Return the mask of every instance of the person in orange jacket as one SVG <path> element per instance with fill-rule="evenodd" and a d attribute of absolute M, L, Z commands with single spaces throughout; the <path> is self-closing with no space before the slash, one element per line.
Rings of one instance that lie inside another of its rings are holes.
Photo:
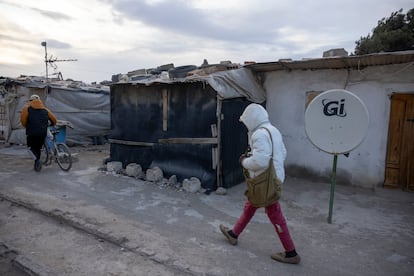
<path fill-rule="evenodd" d="M 36 171 L 40 171 L 42 167 L 41 160 L 40 162 L 41 149 L 44 143 L 47 133 L 47 129 L 50 121 L 51 125 L 56 125 L 57 119 L 55 115 L 48 109 L 44 105 L 39 96 L 34 94 L 30 98 L 30 102 L 23 107 L 20 119 L 22 126 L 26 128 L 27 144 L 33 154 L 34 154 L 35 158 L 34 168 Z"/>

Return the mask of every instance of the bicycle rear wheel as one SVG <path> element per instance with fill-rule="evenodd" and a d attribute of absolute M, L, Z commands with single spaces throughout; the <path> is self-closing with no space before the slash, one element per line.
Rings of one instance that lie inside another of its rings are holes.
<path fill-rule="evenodd" d="M 71 154 L 67 145 L 62 143 L 57 143 L 56 146 L 56 151 L 57 149 L 56 156 L 56 160 L 60 168 L 64 171 L 69 171 L 72 165 L 72 158 Z"/>

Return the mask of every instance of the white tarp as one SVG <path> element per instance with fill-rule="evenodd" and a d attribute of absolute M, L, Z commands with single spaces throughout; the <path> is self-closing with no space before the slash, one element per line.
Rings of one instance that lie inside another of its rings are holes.
<path fill-rule="evenodd" d="M 8 129 L 9 133 L 3 135 L 2 139 L 9 143 L 18 144 L 25 144 L 26 140 L 25 129 L 21 126 L 20 119 L 21 110 L 27 102 L 31 94 L 38 94 L 44 103 L 56 116 L 58 120 L 70 122 L 74 129 L 66 127 L 66 142 L 69 144 L 88 144 L 95 143 L 97 138 L 107 137 L 110 133 L 110 96 L 109 87 L 105 86 L 96 87 L 92 86 L 82 86 L 80 82 L 63 81 L 51 82 L 48 90 L 44 82 L 30 79 L 21 81 L 9 79 L 7 89 L 1 89 L 4 92 L 1 96 L 8 99 L 3 105 L 4 110 L 7 110 L 7 120 L 1 120 L 0 124 L 4 129 Z M 0 82 L 0 87 L 6 83 Z"/>
<path fill-rule="evenodd" d="M 258 103 L 262 103 L 266 100 L 265 93 L 262 87 L 258 84 L 250 70 L 243 68 L 238 69 L 218 72 L 201 78 L 209 83 L 209 85 L 213 87 L 222 98 L 237 98 L 243 96 L 247 98 L 250 101 Z"/>

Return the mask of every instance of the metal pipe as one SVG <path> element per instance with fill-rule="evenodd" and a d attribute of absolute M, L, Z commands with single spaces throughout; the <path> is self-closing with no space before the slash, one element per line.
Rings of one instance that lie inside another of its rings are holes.
<path fill-rule="evenodd" d="M 42 47 L 43 45 L 45 49 L 45 59 L 46 75 L 46 83 L 48 83 L 48 66 L 47 51 L 47 42 L 45 41 L 41 43 Z"/>
<path fill-rule="evenodd" d="M 336 154 L 334 154 L 333 164 L 332 175 L 332 179 L 330 196 L 329 209 L 328 223 L 331 224 L 332 222 L 332 213 L 334 196 L 335 184 L 336 173 L 337 163 L 337 159 L 338 155 Z"/>

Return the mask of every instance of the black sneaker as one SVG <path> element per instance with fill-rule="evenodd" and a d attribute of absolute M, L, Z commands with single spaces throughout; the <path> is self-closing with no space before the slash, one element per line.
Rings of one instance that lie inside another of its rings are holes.
<path fill-rule="evenodd" d="M 35 161 L 34 167 L 35 171 L 40 172 L 42 168 L 42 162 L 38 159 L 36 160 Z"/>

